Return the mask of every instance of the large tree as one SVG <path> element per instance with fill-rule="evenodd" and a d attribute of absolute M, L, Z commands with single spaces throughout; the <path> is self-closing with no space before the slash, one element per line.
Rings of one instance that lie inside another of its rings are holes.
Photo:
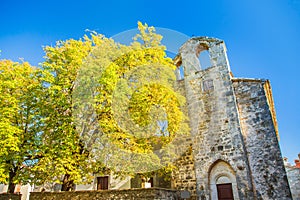
<path fill-rule="evenodd" d="M 43 122 L 43 133 L 42 131 L 43 142 L 42 149 L 43 157 L 39 159 L 38 165 L 35 168 L 36 177 L 43 182 L 57 182 L 62 183 L 62 191 L 72 190 L 73 184 L 82 180 L 84 174 L 89 174 L 89 168 L 87 164 L 87 159 L 88 153 L 85 149 L 76 130 L 72 106 L 73 106 L 73 93 L 75 86 L 75 82 L 78 71 L 81 66 L 84 59 L 89 53 L 92 47 L 92 41 L 87 37 L 81 40 L 76 40 L 72 39 L 65 41 L 58 41 L 55 47 L 48 46 L 44 48 L 46 54 L 45 61 L 42 65 L 43 73 L 43 85 L 46 91 L 47 91 L 43 97 L 44 106 L 42 110 Z"/>
<path fill-rule="evenodd" d="M 175 67 L 171 59 L 166 56 L 165 47 L 161 43 L 162 36 L 155 33 L 155 29 L 139 22 L 138 27 L 140 33 L 135 36 L 132 44 L 128 46 L 117 45 L 105 53 L 110 52 L 110 62 L 101 62 L 103 51 L 102 47 L 95 48 L 91 53 L 83 68 L 88 70 L 93 66 L 92 71 L 97 80 L 94 89 L 93 96 L 95 105 L 94 108 L 99 124 L 100 134 L 97 135 L 97 139 L 93 146 L 95 156 L 99 163 L 103 163 L 117 174 L 122 174 L 147 173 L 161 169 L 165 172 L 173 168 L 172 163 L 176 156 L 172 143 L 174 139 L 182 134 L 186 134 L 188 130 L 185 116 L 181 109 L 185 102 L 184 99 L 175 88 Z"/>
<path fill-rule="evenodd" d="M 40 132 L 40 113 L 41 103 L 40 99 L 42 95 L 41 84 L 39 77 L 40 70 L 31 66 L 26 62 L 20 63 L 7 60 L 1 60 L 0 63 L 0 144 L 1 148 L 0 155 L 0 182 L 8 184 L 8 193 L 14 193 L 15 185 L 19 183 L 26 183 L 31 181 L 31 168 L 37 163 L 37 159 L 40 158 L 40 153 L 39 148 L 41 143 Z"/>
<path fill-rule="evenodd" d="M 43 141 L 41 147 L 42 155 L 34 169 L 36 182 L 57 182 L 62 184 L 61 191 L 66 191 L 73 190 L 73 185 L 79 183 L 91 180 L 90 177 L 95 170 L 95 160 L 91 156 L 89 144 L 85 139 L 92 130 L 96 129 L 97 117 L 93 118 L 92 126 L 85 126 L 86 122 L 82 119 L 82 115 L 86 114 L 78 97 L 87 91 L 78 86 L 78 80 L 84 81 L 85 85 L 91 84 L 93 74 L 83 76 L 79 74 L 84 63 L 91 51 L 98 46 L 102 46 L 102 50 L 112 50 L 111 44 L 115 43 L 111 40 L 104 37 L 104 36 L 92 33 L 90 39 L 87 35 L 82 39 L 76 40 L 72 39 L 64 41 L 59 41 L 54 47 L 48 46 L 44 47 L 45 55 L 45 62 L 42 63 L 42 77 L 44 90 L 46 91 L 42 99 L 44 103 L 41 113 L 43 117 L 43 124 L 42 135 Z M 105 63 L 105 53 L 101 62 Z M 96 164 L 96 168 L 100 166 L 100 164 Z"/>
<path fill-rule="evenodd" d="M 40 148 L 42 157 L 38 160 L 38 164 L 34 168 L 36 178 L 42 181 L 57 182 L 62 183 L 62 190 L 72 190 L 73 183 L 81 183 L 89 178 L 93 171 L 100 173 L 108 170 L 121 175 L 130 175 L 136 173 L 146 173 L 159 169 L 167 170 L 171 168 L 172 142 L 177 135 L 187 133 L 186 118 L 181 110 L 185 100 L 174 88 L 175 78 L 174 71 L 175 67 L 171 59 L 166 57 L 165 48 L 161 43 L 162 36 L 156 34 L 154 28 L 138 22 L 138 27 L 140 31 L 130 46 L 122 45 L 101 35 L 92 34 L 90 39 L 86 36 L 78 41 L 73 39 L 58 42 L 54 47 L 49 46 L 45 47 L 46 59 L 42 66 L 43 72 L 42 76 L 44 89 L 47 91 L 41 99 L 44 104 L 41 114 L 43 118 L 42 144 Z"/>

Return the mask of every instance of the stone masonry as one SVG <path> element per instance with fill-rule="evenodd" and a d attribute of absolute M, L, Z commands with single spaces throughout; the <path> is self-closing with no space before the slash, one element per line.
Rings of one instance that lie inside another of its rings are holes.
<path fill-rule="evenodd" d="M 21 200 L 22 195 L 20 194 L 0 194 L 0 200 Z"/>
<path fill-rule="evenodd" d="M 277 123 L 269 81 L 252 79 L 241 79 L 233 78 L 227 57 L 225 44 L 222 40 L 205 37 L 198 37 L 189 39 L 180 49 L 179 53 L 174 60 L 178 67 L 182 67 L 184 72 L 184 79 L 180 89 L 184 91 L 187 101 L 187 107 L 190 123 L 194 169 L 196 179 L 195 192 L 183 185 L 188 181 L 181 180 L 176 182 L 176 188 L 184 188 L 196 193 L 199 199 L 219 199 L 223 195 L 227 195 L 221 187 L 228 187 L 228 194 L 232 194 L 231 199 L 292 199 L 278 143 Z M 201 69 L 198 57 L 201 52 L 208 50 L 212 67 Z"/>
<path fill-rule="evenodd" d="M 113 190 L 91 191 L 81 191 L 59 192 L 31 192 L 30 196 L 30 200 L 90 200 L 146 200 L 179 200 L 180 198 L 178 191 L 164 189 L 154 188 L 148 188 L 146 189 L 137 189 L 117 190 Z"/>
<path fill-rule="evenodd" d="M 258 198 L 272 197 L 275 199 L 283 199 L 288 196 L 282 196 L 282 194 L 276 191 L 284 191 L 288 195 L 288 185 L 283 162 L 277 140 L 274 124 L 269 107 L 269 105 L 272 103 L 268 101 L 266 93 L 270 88 L 269 81 L 262 80 L 240 79 L 233 79 L 233 83 L 238 104 L 243 137 L 244 139 L 246 149 L 251 170 L 252 170 L 252 176 Z"/>
<path fill-rule="evenodd" d="M 291 165 L 291 164 L 287 162 L 287 158 L 284 158 L 285 162 L 285 166 L 289 183 L 293 199 L 296 200 L 300 200 L 300 152 L 298 155 L 298 159 L 295 160 L 295 165 Z"/>
<path fill-rule="evenodd" d="M 193 142 L 191 136 L 192 135 L 183 135 L 185 136 L 180 136 L 180 138 L 176 138 L 176 141 L 174 141 L 174 145 L 176 146 L 176 155 L 180 155 L 176 161 L 175 159 L 175 164 L 177 167 L 177 169 L 173 171 L 172 182 L 172 188 L 179 190 L 186 190 L 190 192 L 192 196 L 196 196 L 196 183 L 195 166 L 193 150 Z M 177 91 L 178 91 L 183 95 L 185 95 L 184 85 L 184 81 L 182 80 L 177 82 Z M 183 107 L 185 108 L 181 108 L 186 112 L 187 112 L 187 107 Z"/>

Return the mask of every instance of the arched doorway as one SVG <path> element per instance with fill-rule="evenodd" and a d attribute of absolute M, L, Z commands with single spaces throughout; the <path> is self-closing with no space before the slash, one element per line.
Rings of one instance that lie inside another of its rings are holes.
<path fill-rule="evenodd" d="M 211 194 L 211 199 L 216 200 L 239 200 L 239 198 L 237 188 L 236 178 L 235 173 L 231 166 L 226 162 L 221 160 L 215 162 L 212 166 L 209 173 L 210 188 Z"/>

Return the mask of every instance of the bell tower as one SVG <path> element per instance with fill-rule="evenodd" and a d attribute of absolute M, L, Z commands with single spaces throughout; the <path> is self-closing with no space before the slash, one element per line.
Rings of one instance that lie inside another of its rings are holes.
<path fill-rule="evenodd" d="M 272 108 L 268 107 L 270 101 L 266 98 L 267 94 L 265 91 L 265 82 L 261 80 L 256 81 L 258 85 L 262 85 L 262 90 L 255 92 L 262 96 L 260 105 L 264 105 L 266 115 L 271 116 L 264 119 L 268 127 L 263 130 L 273 131 L 270 135 L 272 142 L 270 143 L 252 142 L 259 139 L 255 137 L 256 129 L 261 129 L 258 124 L 250 130 L 245 124 L 245 119 L 240 116 L 251 117 L 251 113 L 247 113 L 247 108 L 241 106 L 251 93 L 243 95 L 242 86 L 238 80 L 232 77 L 226 51 L 226 47 L 223 41 L 215 38 L 201 37 L 190 38 L 180 49 L 179 53 L 174 60 L 178 68 L 179 77 L 183 77 L 183 82 L 182 86 L 185 92 L 187 103 L 187 110 L 189 115 L 196 181 L 196 192 L 199 199 L 220 199 L 224 198 L 241 199 L 289 199 L 289 191 L 287 180 L 282 180 L 279 176 L 276 182 L 280 180 L 286 192 L 276 193 L 266 192 L 274 187 L 266 184 L 270 181 L 260 180 L 259 175 L 264 167 L 255 167 L 259 161 L 258 155 L 262 152 L 256 152 L 254 148 L 258 148 L 262 151 L 267 152 L 271 150 L 267 148 L 270 144 L 276 155 L 275 161 L 284 176 L 285 172 L 283 167 L 281 167 L 281 155 L 276 135 L 276 124 L 272 112 Z M 205 69 L 201 69 L 201 64 L 198 57 L 204 51 L 208 51 L 211 65 Z M 248 80 L 241 79 L 248 83 Z M 262 135 L 267 133 L 260 132 Z"/>

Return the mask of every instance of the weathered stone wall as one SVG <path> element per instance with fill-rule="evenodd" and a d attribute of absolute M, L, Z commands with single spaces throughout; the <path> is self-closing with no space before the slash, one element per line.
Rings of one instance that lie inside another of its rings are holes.
<path fill-rule="evenodd" d="M 200 199 L 217 199 L 217 184 L 222 183 L 226 180 L 232 183 L 233 194 L 235 199 L 253 199 L 253 191 L 247 158 L 240 128 L 239 119 L 231 78 L 226 52 L 226 48 L 223 41 L 217 39 L 202 37 L 197 38 L 193 38 L 186 42 L 180 49 L 178 63 L 181 63 L 184 69 L 184 90 L 186 94 L 188 115 L 190 120 L 191 136 L 193 144 L 193 153 L 194 157 L 197 193 Z M 198 57 L 200 52 L 207 49 L 213 66 L 204 70 L 200 70 Z"/>
<path fill-rule="evenodd" d="M 196 179 L 195 170 L 194 157 L 193 155 L 191 143 L 190 144 L 187 142 L 191 142 L 189 138 L 185 143 L 178 144 L 177 146 L 182 154 L 179 159 L 178 158 L 175 162 L 177 169 L 173 171 L 173 183 L 172 188 L 179 190 L 185 190 L 189 191 L 192 195 L 196 195 Z"/>
<path fill-rule="evenodd" d="M 0 200 L 21 200 L 22 195 L 20 194 L 0 194 Z"/>
<path fill-rule="evenodd" d="M 286 168 L 287 175 L 291 191 L 293 199 L 294 200 L 300 200 L 300 168 Z"/>
<path fill-rule="evenodd" d="M 155 188 L 148 188 L 146 189 L 139 189 L 117 190 L 95 191 L 83 191 L 61 192 L 34 192 L 30 193 L 30 200 L 86 200 L 90 199 L 105 200 L 179 200 L 181 195 L 177 192 L 179 191 L 163 189 Z"/>
<path fill-rule="evenodd" d="M 227 66 L 216 66 L 200 71 L 193 75 L 185 76 L 185 85 L 187 96 L 189 115 L 190 119 L 192 119 L 190 124 L 192 137 L 194 142 L 193 146 L 197 181 L 198 185 L 197 192 L 201 197 L 216 199 L 217 193 L 216 184 L 211 184 L 211 182 L 217 183 L 217 180 L 212 180 L 212 177 L 218 178 L 218 176 L 210 173 L 214 166 L 220 161 L 225 161 L 232 169 L 227 169 L 228 173 L 233 172 L 232 176 L 237 178 L 233 182 L 233 191 L 235 199 L 253 199 L 252 185 L 248 167 L 247 158 L 245 154 L 244 146 L 240 129 L 239 121 L 236 103 L 229 71 Z"/>
<path fill-rule="evenodd" d="M 177 168 L 173 171 L 172 178 L 172 188 L 179 190 L 185 190 L 190 191 L 191 195 L 196 196 L 196 182 L 195 167 L 193 149 L 192 144 L 193 146 L 193 141 L 191 135 L 189 134 L 187 135 L 181 136 L 177 138 L 176 139 L 173 143 L 173 144 L 176 148 L 176 154 L 178 157 L 176 158 L 174 163 Z M 177 81 L 176 88 L 181 94 L 181 95 L 186 96 L 185 85 L 184 79 L 180 81 Z M 185 112 L 186 115 L 188 115 L 187 105 L 181 109 Z"/>
<path fill-rule="evenodd" d="M 268 81 L 248 79 L 234 79 L 233 83 L 238 106 L 243 136 L 251 170 L 251 173 L 256 193 L 258 199 L 291 199 L 291 196 L 280 150 L 272 117 L 271 110 L 266 97 L 265 84 L 269 84 Z"/>

